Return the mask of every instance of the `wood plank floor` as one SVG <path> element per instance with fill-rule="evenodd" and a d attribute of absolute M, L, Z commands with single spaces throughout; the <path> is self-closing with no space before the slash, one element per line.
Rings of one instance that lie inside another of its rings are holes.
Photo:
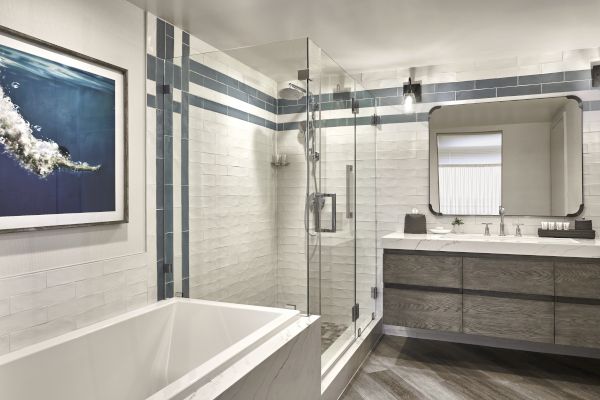
<path fill-rule="evenodd" d="M 370 356 L 343 395 L 341 400 L 383 400 L 406 399 L 448 400 L 499 400 L 516 399 L 539 400 L 558 400 L 573 399 L 600 400 L 600 360 L 526 352 L 427 340 L 385 336 Z"/>

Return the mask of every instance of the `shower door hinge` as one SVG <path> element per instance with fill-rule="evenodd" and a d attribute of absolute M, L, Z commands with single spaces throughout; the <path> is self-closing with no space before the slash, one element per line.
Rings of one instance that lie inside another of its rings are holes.
<path fill-rule="evenodd" d="M 351 102 L 352 108 L 352 113 L 354 114 L 358 114 L 359 112 L 359 102 L 357 99 L 353 98 L 352 98 Z"/>
<path fill-rule="evenodd" d="M 377 126 L 381 125 L 381 116 L 374 114 L 371 119 L 371 125 L 373 126 Z"/>
<path fill-rule="evenodd" d="M 352 322 L 358 321 L 360 312 L 360 307 L 358 303 L 352 307 Z"/>
<path fill-rule="evenodd" d="M 173 264 L 165 263 L 163 263 L 163 273 L 165 274 L 174 272 L 173 271 Z"/>
<path fill-rule="evenodd" d="M 305 69 L 301 70 L 298 70 L 298 80 L 302 81 L 305 80 L 310 80 L 310 76 L 309 69 Z"/>
<path fill-rule="evenodd" d="M 371 296 L 373 299 L 377 299 L 378 297 L 378 288 L 376 287 L 371 287 Z"/>

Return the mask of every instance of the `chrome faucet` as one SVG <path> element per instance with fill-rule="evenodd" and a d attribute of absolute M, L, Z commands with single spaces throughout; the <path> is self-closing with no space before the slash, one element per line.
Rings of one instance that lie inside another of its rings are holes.
<path fill-rule="evenodd" d="M 499 236 L 505 236 L 505 226 L 504 219 L 505 211 L 504 207 L 500 206 L 499 207 L 500 223 L 500 227 Z"/>
<path fill-rule="evenodd" d="M 483 222 L 485 223 L 481 223 L 486 226 L 485 227 L 484 236 L 490 236 L 489 224 L 490 225 L 493 223 Z"/>
<path fill-rule="evenodd" d="M 520 227 L 524 224 L 519 223 L 515 223 L 517 224 L 513 224 L 516 226 L 516 230 L 515 235 L 517 237 L 521 237 L 522 235 L 522 231 Z"/>

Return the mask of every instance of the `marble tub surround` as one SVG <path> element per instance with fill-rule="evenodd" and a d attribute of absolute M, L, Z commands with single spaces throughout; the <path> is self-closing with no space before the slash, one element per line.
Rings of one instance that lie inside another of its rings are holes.
<path fill-rule="evenodd" d="M 320 317 L 316 316 L 301 317 L 284 330 L 274 336 L 243 359 L 216 377 L 208 384 L 187 398 L 187 400 L 207 400 L 211 399 L 230 400 L 262 399 L 269 400 L 317 400 L 321 398 L 320 339 L 321 334 Z"/>
<path fill-rule="evenodd" d="M 600 258 L 600 239 L 546 238 L 531 236 L 487 236 L 475 234 L 407 234 L 400 232 L 395 232 L 382 237 L 381 244 L 384 249 L 433 251 L 498 254 L 528 255 L 562 257 Z"/>

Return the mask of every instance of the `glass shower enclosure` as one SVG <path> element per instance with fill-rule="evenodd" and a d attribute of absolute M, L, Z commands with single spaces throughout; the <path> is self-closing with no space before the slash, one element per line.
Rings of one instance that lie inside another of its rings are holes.
<path fill-rule="evenodd" d="M 320 315 L 322 327 L 322 367 L 325 372 L 375 317 L 376 256 L 375 185 L 375 128 L 368 123 L 372 113 L 371 96 L 329 56 L 308 38 L 230 50 L 202 52 L 184 45 L 181 55 L 165 61 L 161 86 L 163 94 L 157 104 L 164 128 L 157 136 L 157 183 L 162 191 L 162 208 L 157 211 L 157 235 L 163 236 L 162 263 L 159 267 L 159 297 L 181 296 L 209 300 L 298 309 L 303 313 Z"/>

